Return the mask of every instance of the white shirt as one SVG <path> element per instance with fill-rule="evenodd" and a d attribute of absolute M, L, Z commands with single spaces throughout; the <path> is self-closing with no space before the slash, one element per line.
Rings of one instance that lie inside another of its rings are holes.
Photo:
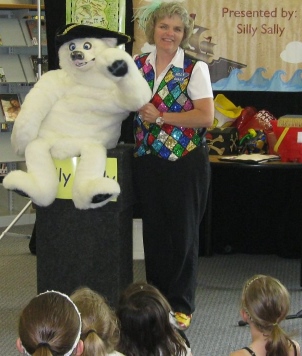
<path fill-rule="evenodd" d="M 197 61 L 197 62 L 193 69 L 189 83 L 187 89 L 189 96 L 192 100 L 207 98 L 213 98 L 213 94 L 208 66 L 205 62 L 201 61 Z M 156 49 L 153 50 L 148 56 L 146 60 L 146 64 L 151 64 L 155 72 L 155 78 L 157 77 L 154 82 L 153 95 L 154 95 L 159 85 L 163 79 L 165 75 L 168 70 L 172 65 L 179 68 L 183 68 L 184 58 L 184 50 L 179 47 L 174 57 L 162 73 L 157 76 L 156 69 Z"/>

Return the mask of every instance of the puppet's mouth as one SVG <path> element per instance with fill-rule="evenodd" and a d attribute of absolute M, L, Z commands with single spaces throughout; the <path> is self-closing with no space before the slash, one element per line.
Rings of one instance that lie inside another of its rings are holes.
<path fill-rule="evenodd" d="M 95 58 L 94 58 L 89 61 L 85 61 L 85 62 L 78 60 L 77 60 L 74 62 L 76 67 L 82 67 L 93 61 L 95 61 Z"/>

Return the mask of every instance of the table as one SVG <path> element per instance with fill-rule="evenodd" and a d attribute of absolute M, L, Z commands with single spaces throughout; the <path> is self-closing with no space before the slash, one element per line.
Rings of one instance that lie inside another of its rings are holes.
<path fill-rule="evenodd" d="M 276 161 L 258 164 L 249 164 L 220 161 L 218 156 L 211 155 L 210 159 L 212 171 L 211 185 L 206 213 L 202 224 L 205 237 L 204 247 L 206 256 L 215 253 L 276 254 L 282 257 L 293 258 L 301 258 L 302 218 L 302 164 L 298 163 Z M 301 260 L 301 286 L 302 284 L 302 258 Z"/>

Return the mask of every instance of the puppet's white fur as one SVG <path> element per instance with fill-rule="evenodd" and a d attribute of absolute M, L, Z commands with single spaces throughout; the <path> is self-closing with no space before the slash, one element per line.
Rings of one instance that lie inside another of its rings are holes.
<path fill-rule="evenodd" d="M 17 153 L 25 156 L 27 171 L 12 171 L 5 177 L 3 184 L 5 188 L 25 192 L 38 206 L 48 206 L 53 202 L 57 194 L 58 184 L 58 178 L 52 158 L 63 159 L 76 156 L 81 156 L 75 175 L 73 187 L 72 198 L 76 207 L 80 209 L 96 208 L 104 205 L 120 193 L 120 187 L 117 182 L 104 176 L 107 153 L 107 149 L 116 147 L 120 135 L 121 123 L 128 116 L 129 112 L 137 110 L 150 100 L 151 93 L 148 85 L 139 72 L 131 56 L 121 49 L 115 47 L 116 39 L 109 39 L 84 38 L 73 40 L 74 46 L 71 48 L 85 52 L 85 60 L 71 61 L 69 42 L 60 46 L 59 55 L 61 69 L 50 71 L 44 74 L 27 95 L 14 126 L 12 136 L 12 143 Z M 109 68 L 114 62 L 126 65 L 127 71 L 124 75 L 116 76 L 111 73 Z M 92 203 L 93 197 L 101 194 L 110 194 L 109 198 L 96 204 Z"/>

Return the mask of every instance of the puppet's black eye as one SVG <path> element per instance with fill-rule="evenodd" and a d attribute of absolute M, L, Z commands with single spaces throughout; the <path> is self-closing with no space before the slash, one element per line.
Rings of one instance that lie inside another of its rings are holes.
<path fill-rule="evenodd" d="M 83 49 L 87 50 L 91 49 L 92 45 L 90 42 L 85 42 L 83 45 Z"/>
<path fill-rule="evenodd" d="M 76 47 L 75 43 L 70 43 L 69 46 L 70 51 L 74 51 Z"/>

